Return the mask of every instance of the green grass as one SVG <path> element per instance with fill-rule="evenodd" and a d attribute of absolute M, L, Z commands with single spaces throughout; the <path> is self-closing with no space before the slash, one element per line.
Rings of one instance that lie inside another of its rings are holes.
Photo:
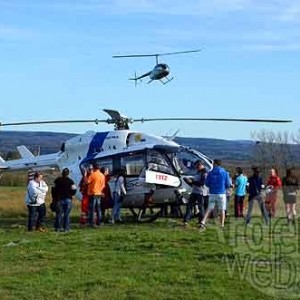
<path fill-rule="evenodd" d="M 241 220 L 228 219 L 226 228 L 223 232 L 211 220 L 205 232 L 199 233 L 194 223 L 187 230 L 178 225 L 181 220 L 169 219 L 160 219 L 152 224 L 140 224 L 106 225 L 99 229 L 79 228 L 78 223 L 78 206 L 74 206 L 71 233 L 56 233 L 52 231 L 53 216 L 49 213 L 47 224 L 50 232 L 44 233 L 34 232 L 29 234 L 26 230 L 26 212 L 23 202 L 24 188 L 0 188 L 0 299 L 216 299 L 278 299 L 300 293 L 298 281 L 285 291 L 278 287 L 273 289 L 274 283 L 270 282 L 269 286 L 261 287 L 260 282 L 275 281 L 276 271 L 281 268 L 282 282 L 289 280 L 288 263 L 292 263 L 299 271 L 298 225 L 288 229 L 284 224 L 284 220 L 279 218 L 274 221 L 271 229 L 263 228 L 263 234 L 257 225 L 246 229 Z M 252 224 L 260 224 L 262 220 L 256 219 Z M 280 252 L 275 249 L 282 245 Z M 13 205 L 6 204 L 15 200 Z"/>

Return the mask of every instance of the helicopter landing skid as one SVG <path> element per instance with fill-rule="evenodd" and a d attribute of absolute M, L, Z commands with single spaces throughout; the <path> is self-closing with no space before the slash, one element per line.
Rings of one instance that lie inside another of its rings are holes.
<path fill-rule="evenodd" d="M 174 77 L 173 77 L 169 79 L 168 77 L 164 77 L 168 80 L 167 81 L 163 81 L 161 78 L 160 80 L 162 83 L 164 85 L 168 83 L 174 79 Z"/>
<path fill-rule="evenodd" d="M 137 209 L 130 208 L 130 210 L 134 217 L 137 222 L 142 223 L 149 223 L 154 222 L 157 218 L 161 217 L 163 212 L 163 208 L 161 207 L 152 208 L 150 207 L 145 207 Z"/>

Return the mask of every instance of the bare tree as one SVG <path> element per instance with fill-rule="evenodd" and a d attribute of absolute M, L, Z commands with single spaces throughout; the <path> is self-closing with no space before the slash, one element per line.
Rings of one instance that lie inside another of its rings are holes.
<path fill-rule="evenodd" d="M 253 164 L 260 166 L 264 174 L 267 175 L 268 170 L 272 167 L 276 167 L 282 175 L 282 172 L 289 167 L 294 166 L 293 152 L 291 147 L 292 139 L 291 140 L 292 135 L 287 132 L 276 132 L 263 130 L 259 132 L 252 132 L 251 137 L 255 142 L 253 157 Z M 299 143 L 300 141 L 300 130 L 299 132 Z"/>

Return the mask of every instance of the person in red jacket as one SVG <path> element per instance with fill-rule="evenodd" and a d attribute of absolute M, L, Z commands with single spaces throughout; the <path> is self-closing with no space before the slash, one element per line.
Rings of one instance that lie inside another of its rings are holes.
<path fill-rule="evenodd" d="M 88 186 L 84 179 L 84 176 L 83 176 L 79 184 L 79 188 L 82 195 L 81 208 L 80 224 L 82 225 L 86 225 L 87 224 L 87 220 L 89 208 L 89 197 L 87 192 L 88 188 Z M 87 169 L 87 176 L 89 176 L 93 171 L 93 167 L 91 164 Z"/>
<path fill-rule="evenodd" d="M 282 184 L 280 179 L 278 175 L 278 172 L 276 168 L 271 168 L 270 173 L 270 175 L 267 181 L 267 186 L 271 186 L 272 187 L 272 191 L 268 194 L 267 195 L 265 202 L 266 202 L 266 205 L 269 211 L 270 217 L 275 217 L 276 211 L 277 202 L 278 198 L 278 190 L 281 188 Z"/>

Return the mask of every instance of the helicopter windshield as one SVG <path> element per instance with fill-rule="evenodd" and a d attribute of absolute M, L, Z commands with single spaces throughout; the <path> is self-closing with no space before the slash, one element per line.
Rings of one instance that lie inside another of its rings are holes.
<path fill-rule="evenodd" d="M 196 161 L 201 161 L 207 170 L 211 170 L 211 163 L 209 159 L 203 155 L 187 148 L 182 147 L 178 152 L 171 153 L 167 153 L 172 162 L 175 168 L 179 174 L 184 175 L 192 176 L 196 174 L 197 170 L 194 166 Z"/>

